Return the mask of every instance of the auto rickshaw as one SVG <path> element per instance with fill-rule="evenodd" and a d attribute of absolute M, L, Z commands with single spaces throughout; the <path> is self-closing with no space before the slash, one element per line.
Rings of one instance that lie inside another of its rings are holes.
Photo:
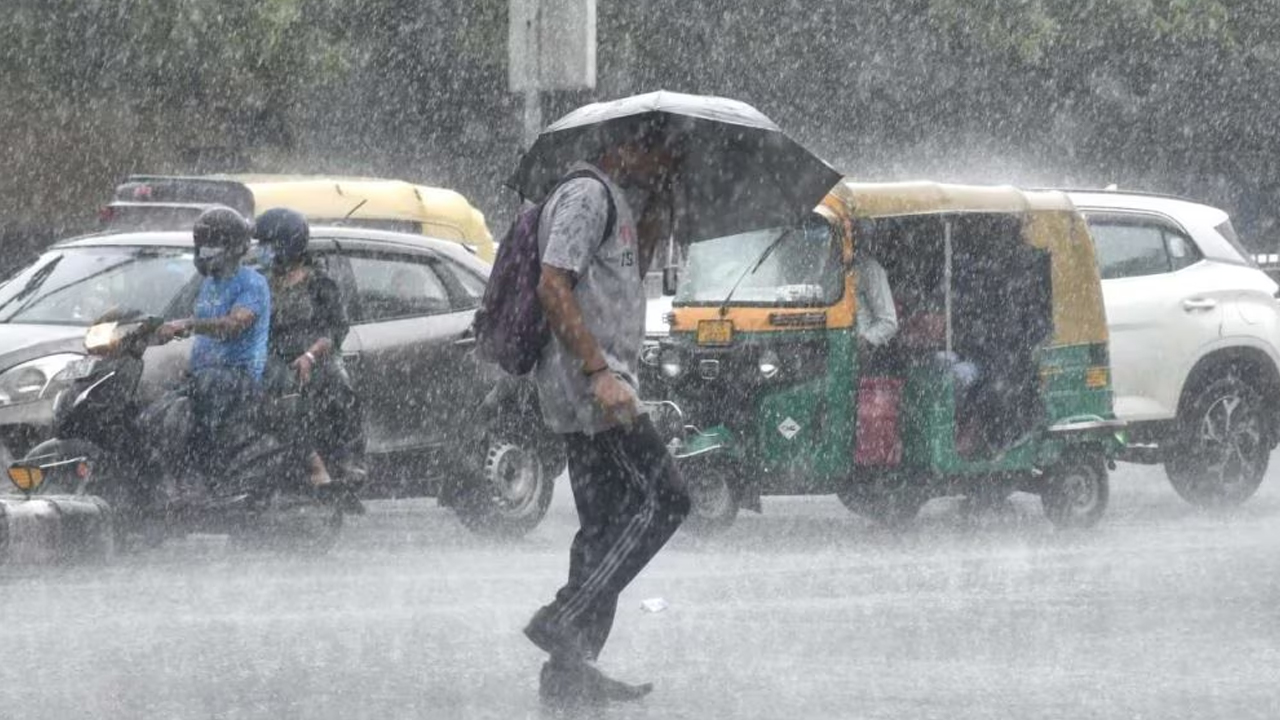
<path fill-rule="evenodd" d="M 1004 502 L 1015 490 L 1039 494 L 1047 517 L 1057 526 L 1091 527 L 1106 511 L 1110 460 L 1123 443 L 1123 424 L 1113 415 L 1108 358 L 1108 334 L 1093 246 L 1084 221 L 1063 193 L 918 182 L 877 184 L 842 182 L 799 227 L 768 229 L 694 243 L 686 249 L 675 290 L 670 335 L 644 359 L 664 382 L 654 393 L 680 410 L 671 446 L 691 489 L 695 507 L 687 525 L 705 531 L 729 526 L 741 506 L 759 511 L 762 494 L 835 494 L 852 511 L 887 524 L 907 523 L 930 498 L 958 494 L 983 505 Z M 859 339 L 858 268 L 868 254 L 887 272 L 898 318 L 897 334 L 878 348 Z"/>

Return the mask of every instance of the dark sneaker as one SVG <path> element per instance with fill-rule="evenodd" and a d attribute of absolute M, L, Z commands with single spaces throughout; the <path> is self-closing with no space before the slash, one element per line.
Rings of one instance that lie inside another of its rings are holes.
<path fill-rule="evenodd" d="M 543 664 L 540 675 L 539 698 L 544 705 L 560 708 L 603 704 L 607 699 L 601 694 L 598 686 L 588 682 L 585 663 L 567 663 L 551 660 Z"/>
<path fill-rule="evenodd" d="M 597 696 L 612 702 L 627 702 L 639 700 L 651 693 L 653 689 L 652 683 L 630 684 L 608 677 L 593 664 L 587 662 L 584 666 L 583 673 L 590 695 Z"/>
<path fill-rule="evenodd" d="M 572 663 L 581 662 L 586 656 L 574 631 L 567 631 L 556 626 L 551 621 L 552 606 L 545 606 L 536 612 L 524 629 L 524 633 L 531 642 L 556 660 Z"/>
<path fill-rule="evenodd" d="M 566 662 L 551 660 L 543 664 L 540 676 L 539 696 L 541 701 L 548 706 L 565 707 L 600 705 L 612 702 L 632 702 L 640 700 L 652 692 L 653 686 L 649 684 L 634 685 L 609 678 L 593 664 L 584 662 Z"/>

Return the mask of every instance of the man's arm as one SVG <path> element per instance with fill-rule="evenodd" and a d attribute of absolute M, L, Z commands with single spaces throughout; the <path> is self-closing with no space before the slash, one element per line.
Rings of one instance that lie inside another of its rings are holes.
<path fill-rule="evenodd" d="M 563 345 L 582 363 L 583 372 L 588 373 L 608 367 L 597 340 L 586 327 L 581 310 L 573 294 L 574 278 L 571 272 L 555 266 L 543 264 L 537 293 L 550 328 Z"/>
<path fill-rule="evenodd" d="M 574 295 L 575 280 L 588 269 L 600 245 L 607 221 L 608 198 L 604 186 L 595 180 L 579 179 L 566 184 L 553 212 L 543 218 L 549 224 L 547 245 L 544 251 L 537 294 L 552 333 L 578 360 L 584 374 L 589 375 L 593 397 L 611 420 L 628 424 L 637 412 L 635 393 L 612 373 L 597 340 L 586 326 L 580 305 Z"/>
<path fill-rule="evenodd" d="M 204 319 L 191 319 L 188 331 L 195 334 L 210 336 L 221 340 L 234 339 L 250 328 L 256 319 L 256 313 L 246 307 L 236 306 L 226 315 L 218 318 Z"/>
<path fill-rule="evenodd" d="M 259 315 L 270 312 L 270 295 L 265 280 L 257 283 L 249 283 L 243 286 L 230 311 L 226 315 L 215 318 L 189 318 L 171 321 L 162 325 L 156 333 L 162 341 L 167 341 L 176 335 L 191 334 L 203 335 L 220 340 L 228 340 L 237 338 L 251 327 Z"/>
<path fill-rule="evenodd" d="M 864 340 L 874 345 L 885 345 L 898 331 L 898 321 L 887 274 L 878 262 L 870 261 L 861 265 L 858 269 L 859 274 L 858 281 L 861 285 L 872 319 L 869 327 L 859 329 L 859 333 Z"/>
<path fill-rule="evenodd" d="M 160 340 L 165 342 L 177 336 L 192 334 L 209 336 L 221 340 L 234 339 L 251 327 L 257 316 L 252 310 L 238 305 L 232 309 L 230 313 L 222 317 L 201 319 L 191 318 L 177 319 L 165 323 L 157 329 L 157 335 Z"/>

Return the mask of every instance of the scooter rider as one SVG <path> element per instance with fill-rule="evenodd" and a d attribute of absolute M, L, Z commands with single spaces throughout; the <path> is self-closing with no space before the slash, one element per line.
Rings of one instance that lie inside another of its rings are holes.
<path fill-rule="evenodd" d="M 310 229 L 304 215 L 286 208 L 274 208 L 261 213 L 255 224 L 254 235 L 260 245 L 260 259 L 263 271 L 268 272 L 273 296 L 265 387 L 268 392 L 281 395 L 300 390 L 303 404 L 296 440 L 309 445 L 308 466 L 312 485 L 321 486 L 331 483 L 331 474 L 343 480 L 359 482 L 363 477 L 363 424 L 358 400 L 341 359 L 340 347 L 348 331 L 348 320 L 338 286 L 315 261 L 309 251 Z"/>
<path fill-rule="evenodd" d="M 187 447 L 199 455 L 196 459 L 205 467 L 219 446 L 218 440 L 229 423 L 244 421 L 265 370 L 271 306 L 271 299 L 267 281 L 258 273 L 242 266 L 242 259 L 249 249 L 251 226 L 242 216 L 228 207 L 218 206 L 203 211 L 194 224 L 195 266 L 203 278 L 196 301 L 194 317 L 169 321 L 159 327 L 156 334 L 159 341 L 166 342 L 177 336 L 191 334 L 196 336 L 190 358 L 190 383 L 187 390 L 192 402 L 194 425 Z"/>

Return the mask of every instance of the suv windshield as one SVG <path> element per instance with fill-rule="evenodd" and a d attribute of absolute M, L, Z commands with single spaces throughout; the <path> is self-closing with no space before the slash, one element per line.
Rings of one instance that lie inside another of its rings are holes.
<path fill-rule="evenodd" d="M 678 305 L 722 303 L 741 277 L 741 281 L 732 297 L 732 304 L 826 306 L 838 300 L 842 292 L 841 249 L 838 237 L 823 218 L 815 216 L 798 231 L 792 232 L 778 244 L 753 273 L 752 268 L 766 251 L 788 229 L 776 228 L 754 231 L 694 243 L 687 249 L 687 259 L 674 302 Z"/>
<path fill-rule="evenodd" d="M 0 323 L 88 325 L 112 308 L 129 307 L 147 315 L 163 315 L 180 290 L 196 275 L 190 250 L 178 248 L 130 247 L 83 247 L 51 250 L 0 286 Z"/>

